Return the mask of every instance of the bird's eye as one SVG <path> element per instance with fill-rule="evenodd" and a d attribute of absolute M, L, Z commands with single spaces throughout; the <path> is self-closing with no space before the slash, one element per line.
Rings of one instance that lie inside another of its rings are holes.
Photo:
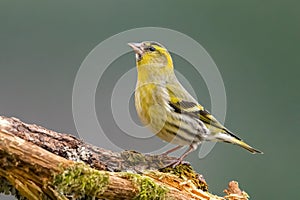
<path fill-rule="evenodd" d="M 149 51 L 153 52 L 153 51 L 157 50 L 153 47 L 151 46 L 149 47 Z"/>

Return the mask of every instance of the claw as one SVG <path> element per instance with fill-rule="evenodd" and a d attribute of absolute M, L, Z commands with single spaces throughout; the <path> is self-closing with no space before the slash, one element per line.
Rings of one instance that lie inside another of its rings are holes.
<path fill-rule="evenodd" d="M 181 164 L 182 165 L 189 165 L 191 164 L 187 161 L 186 161 L 179 159 L 175 160 L 177 161 L 170 163 L 172 164 L 167 165 L 166 168 L 169 167 L 175 168 L 177 166 Z"/>

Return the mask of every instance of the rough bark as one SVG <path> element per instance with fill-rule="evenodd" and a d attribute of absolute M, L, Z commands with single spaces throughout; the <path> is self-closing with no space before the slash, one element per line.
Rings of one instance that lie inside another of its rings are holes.
<path fill-rule="evenodd" d="M 174 161 L 174 157 L 149 155 L 144 155 L 134 151 L 114 152 L 97 147 L 86 143 L 68 134 L 58 133 L 33 124 L 26 124 L 15 118 L 0 117 L 0 192 L 11 193 L 20 199 L 24 198 L 31 199 L 106 199 L 212 199 L 247 199 L 247 194 L 238 189 L 237 183 L 229 185 L 229 188 L 225 191 L 227 196 L 223 197 L 219 197 L 212 194 L 207 191 L 207 185 L 201 175 L 192 170 L 191 166 L 187 165 L 180 165 L 174 169 L 166 166 Z"/>

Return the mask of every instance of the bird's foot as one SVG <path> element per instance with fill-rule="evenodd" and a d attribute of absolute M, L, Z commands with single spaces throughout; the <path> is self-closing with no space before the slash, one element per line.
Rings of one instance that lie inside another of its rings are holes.
<path fill-rule="evenodd" d="M 168 156 L 169 153 L 167 152 L 165 152 L 161 154 L 159 155 L 164 157 L 167 156 Z"/>
<path fill-rule="evenodd" d="M 170 167 L 175 168 L 177 166 L 181 164 L 184 165 L 190 165 L 190 163 L 186 161 L 184 161 L 181 159 L 177 159 L 176 161 L 171 163 L 172 164 L 170 164 L 165 167 Z"/>
<path fill-rule="evenodd" d="M 161 156 L 166 156 L 175 151 L 183 147 L 180 145 L 177 146 L 161 154 Z"/>

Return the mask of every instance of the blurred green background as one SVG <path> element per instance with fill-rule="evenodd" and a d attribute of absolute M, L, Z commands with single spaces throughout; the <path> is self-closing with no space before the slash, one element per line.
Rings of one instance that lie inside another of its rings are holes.
<path fill-rule="evenodd" d="M 237 147 L 225 144 L 217 144 L 213 150 L 205 159 L 199 160 L 196 152 L 187 158 L 199 172 L 203 174 L 210 187 L 210 191 L 221 195 L 230 180 L 238 180 L 241 188 L 246 190 L 253 199 L 297 199 L 299 186 L 299 167 L 300 163 L 298 145 L 300 137 L 299 123 L 300 117 L 299 93 L 300 57 L 300 2 L 295 0 L 237 1 L 230 0 L 194 1 L 158 0 L 146 1 L 24 1 L 2 0 L 0 6 L 0 115 L 14 116 L 30 123 L 35 123 L 62 132 L 76 133 L 72 115 L 72 89 L 75 76 L 84 58 L 100 42 L 113 35 L 131 28 L 151 26 L 170 28 L 188 35 L 200 43 L 209 53 L 217 65 L 223 77 L 227 95 L 227 115 L 225 125 L 254 146 L 264 151 L 265 155 L 252 155 Z M 122 57 L 113 64 L 120 67 L 112 67 L 116 74 L 123 64 L 129 69 L 134 65 L 133 53 Z M 175 58 L 179 71 L 186 75 L 186 79 L 196 80 L 188 70 L 192 68 L 181 66 L 186 62 L 179 58 Z M 195 91 L 203 104 L 209 107 L 210 103 L 205 87 L 201 86 L 199 90 L 194 87 Z M 2 195 L 0 199 L 14 199 L 11 197 Z M 107 72 L 113 80 L 114 72 Z M 108 88 L 112 82 L 106 81 Z M 128 145 L 127 149 L 135 148 Z"/>

